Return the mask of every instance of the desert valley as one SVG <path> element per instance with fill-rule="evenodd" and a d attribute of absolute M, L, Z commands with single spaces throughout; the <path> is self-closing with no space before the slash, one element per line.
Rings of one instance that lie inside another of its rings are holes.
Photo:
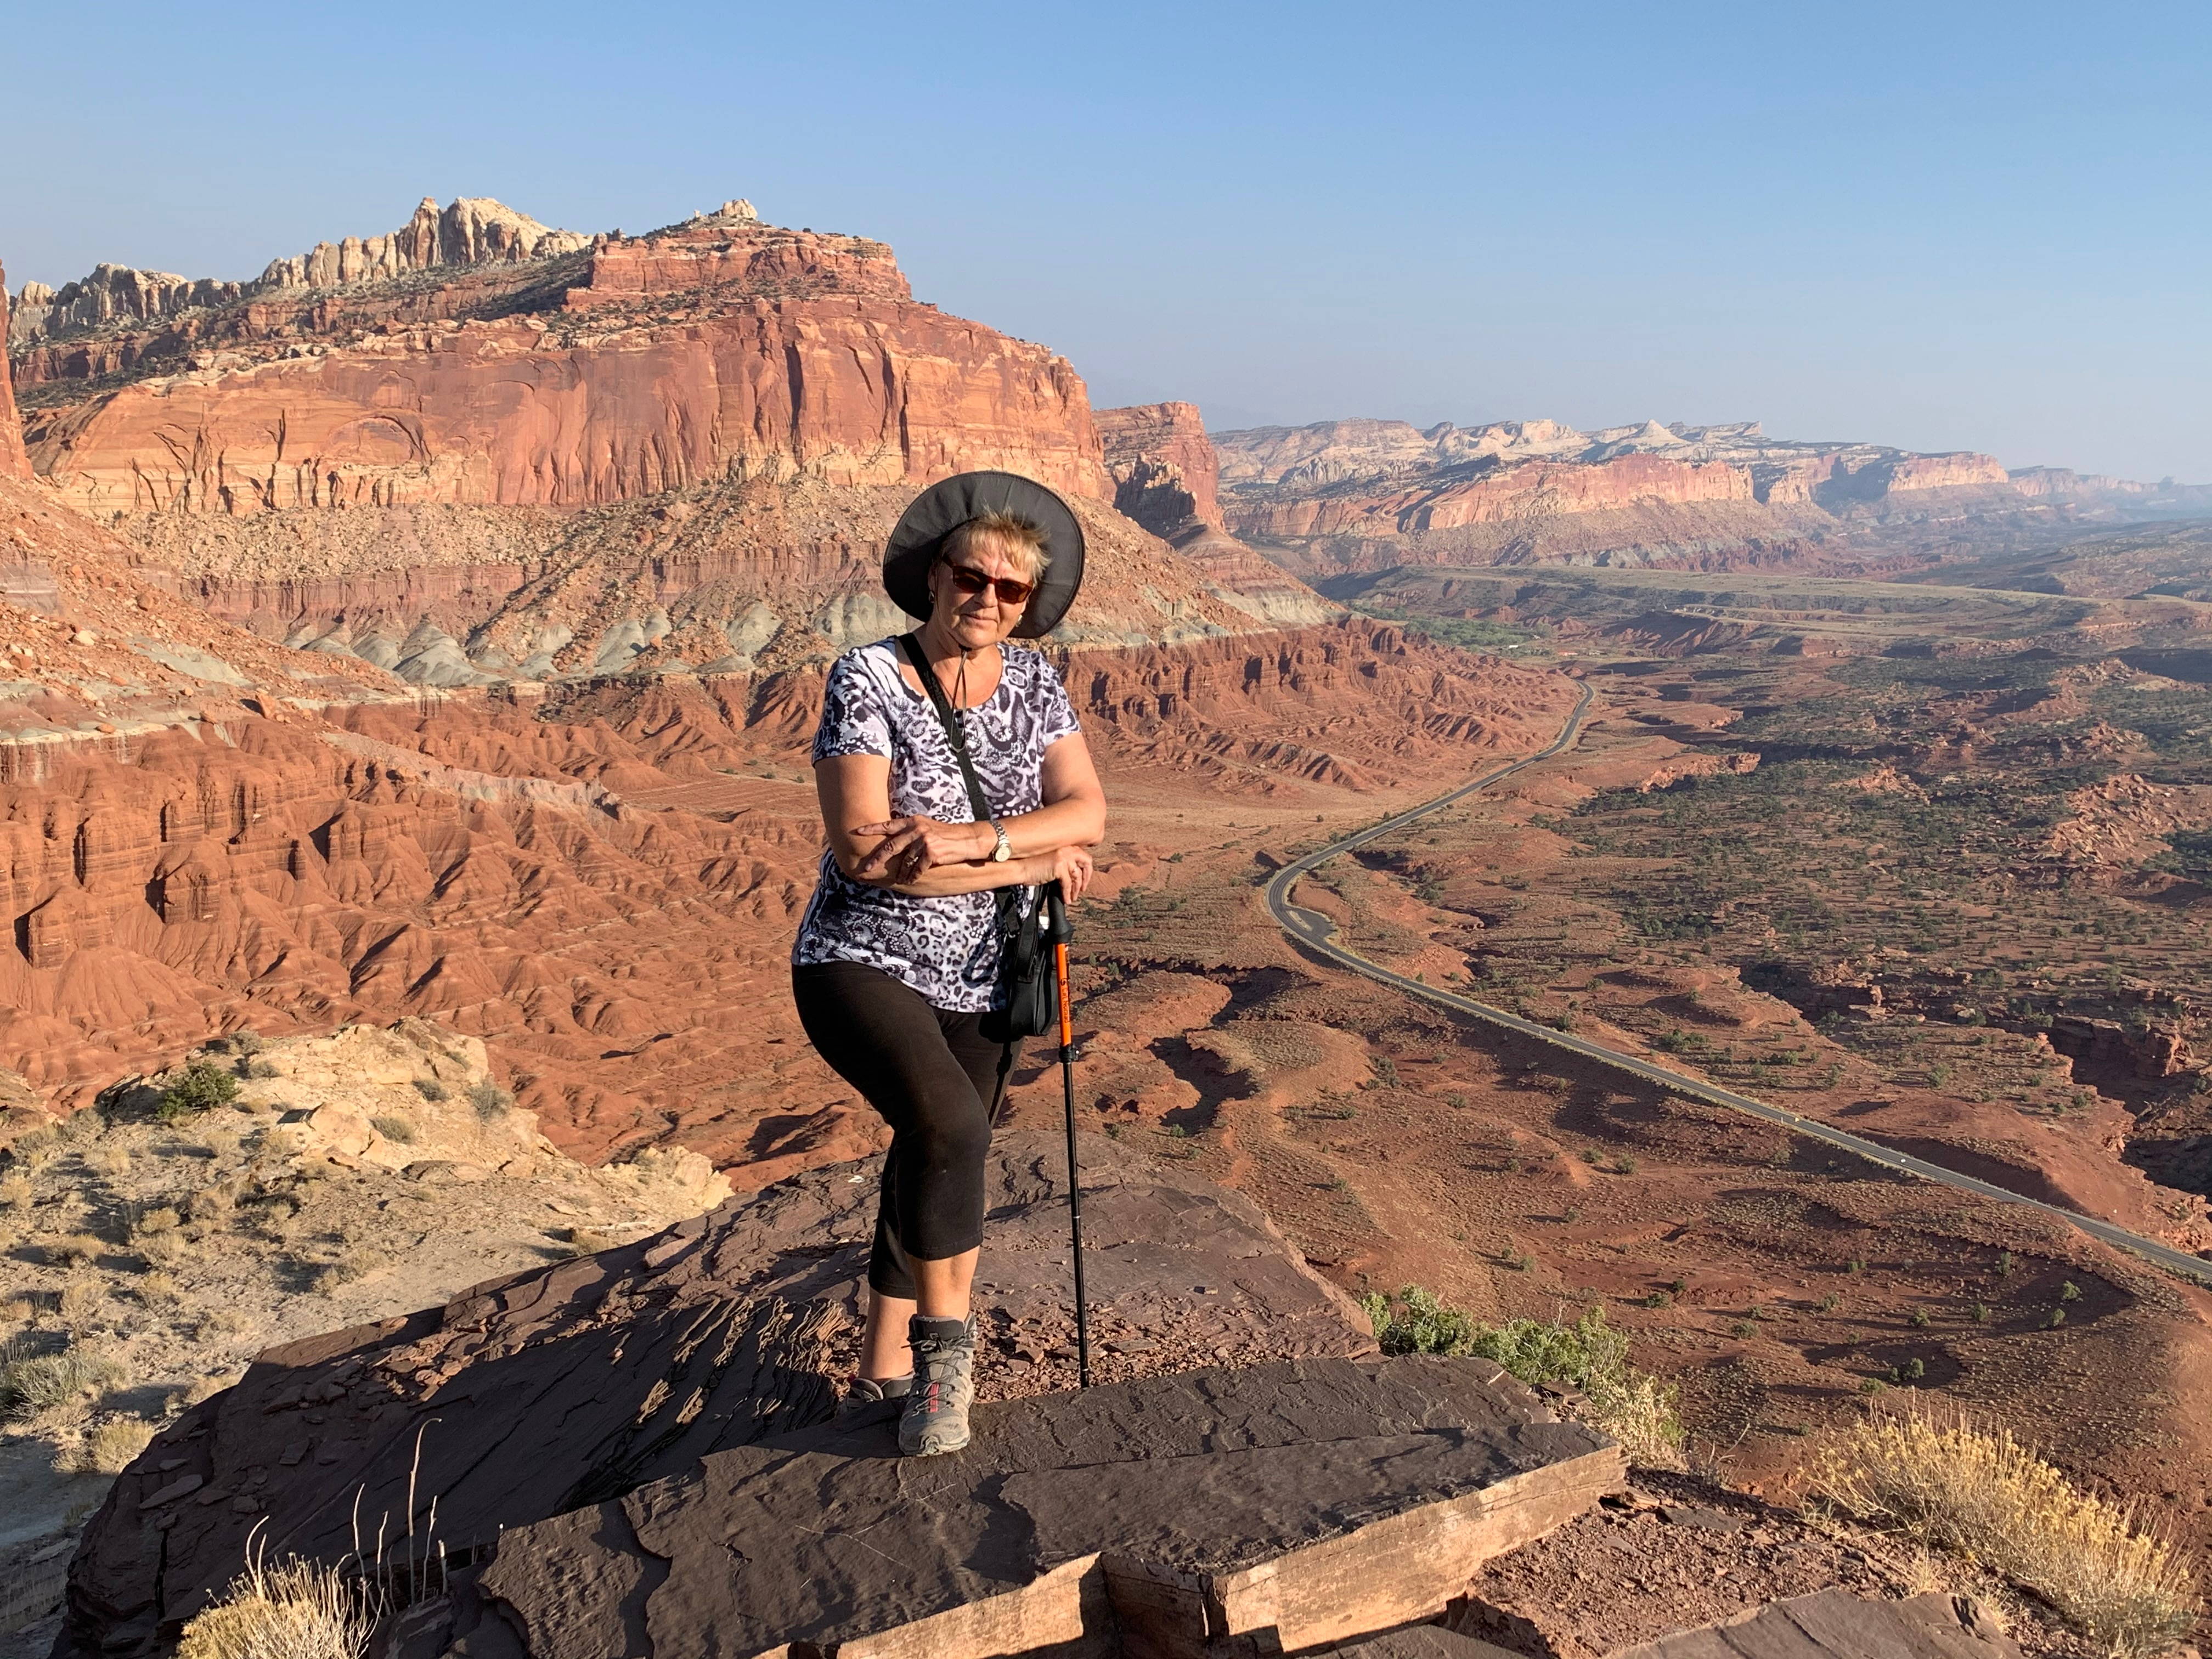
<path fill-rule="evenodd" d="M 830 661 L 905 624 L 877 580 L 884 537 L 921 487 L 963 469 L 1005 468 L 1060 490 L 1084 523 L 1091 563 L 1079 607 L 1049 640 L 1113 801 L 1075 945 L 1076 1115 L 1097 1200 L 1099 1380 L 1140 1402 L 1202 1366 L 1274 1366 L 1299 1400 L 1420 1315 L 1603 1333 L 1666 1409 L 1625 1476 L 1586 1378 L 1510 1408 L 1562 1505 L 1455 1594 L 1452 1631 L 1534 1659 L 1595 1659 L 1801 1595 L 1979 1595 L 2010 1625 L 1943 1639 L 2085 1658 L 2203 1639 L 2197 1608 L 2118 1638 L 1995 1564 L 1807 1516 L 1824 1444 L 1905 1396 L 2008 1425 L 2083 1491 L 2128 1510 L 2194 1570 L 2212 1546 L 2212 489 L 1720 426 L 1328 422 L 1213 431 L 1188 402 L 1098 410 L 1068 360 L 920 300 L 885 243 L 767 222 L 744 200 L 641 235 L 556 230 L 492 199 L 463 198 L 223 282 L 118 267 L 9 293 L 0 402 L 0 844 L 12 935 L 0 955 L 1 1653 L 167 1654 L 273 1522 L 294 1549 L 357 1554 L 344 1504 L 411 1483 L 396 1654 L 821 1652 L 685 1589 L 684 1471 L 819 1419 L 854 1344 L 861 1167 L 888 1134 L 800 1032 L 785 967 L 823 843 L 807 747 Z M 1057 1056 L 1026 1054 L 992 1180 L 1010 1241 L 983 1272 L 984 1397 L 1061 1452 L 1071 1386 Z M 1346 969 L 1279 925 L 1266 890 L 1292 861 L 1565 739 L 1555 753 L 1313 867 L 1294 896 L 1360 962 L 1522 1021 L 1503 1025 Z M 1712 1085 L 1982 1185 L 1948 1186 L 1699 1095 Z M 896 1652 L 1108 1651 L 939 1627 Z M 1374 1407 L 1433 1427 L 1477 1406 L 1448 1390 Z M 415 1474 L 443 1504 L 439 1549 L 414 1547 Z M 901 1619 L 978 1604 L 972 1584 Z"/>

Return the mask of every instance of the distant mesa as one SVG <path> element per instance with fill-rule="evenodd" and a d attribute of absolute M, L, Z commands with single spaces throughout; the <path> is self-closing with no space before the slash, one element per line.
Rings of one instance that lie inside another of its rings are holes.
<path fill-rule="evenodd" d="M 1407 564 L 1573 563 L 1723 569 L 1891 556 L 1943 537 L 1999 538 L 2033 524 L 2212 512 L 2212 489 L 2144 485 L 2040 467 L 2011 473 L 1996 458 L 1974 452 L 1923 453 L 1873 443 L 1772 439 L 1756 421 L 1701 426 L 1652 420 L 1586 432 L 1553 421 L 1498 422 L 1472 427 L 1355 419 L 1216 432 L 1221 524 L 1310 580 Z"/>

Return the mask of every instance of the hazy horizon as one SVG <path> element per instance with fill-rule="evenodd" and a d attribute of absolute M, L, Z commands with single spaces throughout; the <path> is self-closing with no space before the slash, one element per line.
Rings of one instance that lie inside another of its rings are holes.
<path fill-rule="evenodd" d="M 772 222 L 859 232 L 891 242 L 921 298 L 1062 352 L 1106 405 L 1177 398 L 1199 404 L 1215 429 L 1369 416 L 1428 425 L 1552 418 L 1578 427 L 1757 420 L 1784 439 L 1846 439 L 2143 478 L 2212 482 L 2212 320 L 2205 303 L 2212 13 L 2154 4 L 2087 20 L 2055 6 L 1873 7 L 1851 15 L 1694 15 L 1624 7 L 1479 19 L 1438 7 L 1369 21 L 1314 5 L 1124 8 L 1108 22 L 981 5 L 931 16 L 866 4 L 829 21 L 777 9 L 680 6 L 617 27 L 583 8 L 382 8 L 374 21 L 246 3 L 222 28 L 132 0 L 93 15 L 36 13 L 9 25 L 19 163 L 0 179 L 0 252 L 11 285 L 72 281 L 99 262 L 237 278 L 319 241 L 394 229 L 422 196 L 487 195 L 569 229 L 647 228 L 744 195 Z"/>

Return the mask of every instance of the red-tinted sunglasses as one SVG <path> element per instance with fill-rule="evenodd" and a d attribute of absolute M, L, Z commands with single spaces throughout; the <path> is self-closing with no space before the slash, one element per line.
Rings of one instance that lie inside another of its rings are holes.
<path fill-rule="evenodd" d="M 972 596 L 981 593 L 988 588 L 993 589 L 1000 605 L 1008 606 L 1025 605 L 1035 591 L 1035 584 L 1008 578 L 993 578 L 975 568 L 947 563 L 945 567 L 957 588 L 964 595 Z"/>

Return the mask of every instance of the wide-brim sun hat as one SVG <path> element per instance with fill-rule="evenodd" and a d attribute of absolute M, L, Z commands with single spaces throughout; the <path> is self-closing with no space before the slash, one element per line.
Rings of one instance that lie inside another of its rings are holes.
<path fill-rule="evenodd" d="M 1032 480 L 1003 471 L 978 471 L 957 475 L 927 488 L 908 505 L 887 543 L 883 566 L 883 584 L 887 595 L 908 615 L 926 621 L 933 611 L 928 575 L 946 537 L 958 526 L 991 512 L 1001 513 L 1029 521 L 1042 532 L 1047 563 L 1019 623 L 1011 631 L 1015 638 L 1040 638 L 1059 625 L 1076 598 L 1084 574 L 1085 542 L 1079 521 L 1058 494 Z"/>

